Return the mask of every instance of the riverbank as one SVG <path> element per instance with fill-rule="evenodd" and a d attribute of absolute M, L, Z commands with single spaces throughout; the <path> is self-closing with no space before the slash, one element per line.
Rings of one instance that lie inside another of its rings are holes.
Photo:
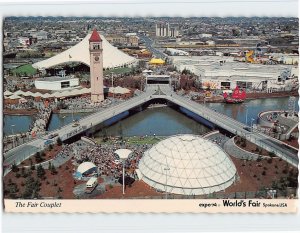
<path fill-rule="evenodd" d="M 286 97 L 295 96 L 299 96 L 298 91 L 294 91 L 290 92 L 282 92 L 266 93 L 247 93 L 247 95 L 246 99 L 250 100 L 253 99 L 270 98 L 275 98 Z"/>
<path fill-rule="evenodd" d="M 59 114 L 66 114 L 81 113 L 92 113 L 97 111 L 97 109 L 95 108 L 83 108 L 81 109 L 56 109 L 52 110 L 52 113 Z"/>
<path fill-rule="evenodd" d="M 253 93 L 249 93 L 245 94 L 247 95 L 246 100 L 264 99 L 269 98 L 277 98 L 295 96 L 295 97 L 299 96 L 298 92 L 296 91 L 292 91 L 294 92 L 283 92 L 265 93 L 259 93 L 261 92 Z M 224 98 L 221 96 L 211 96 L 213 97 L 209 97 L 203 98 L 205 97 L 200 97 L 196 100 L 195 101 L 199 103 L 204 103 L 202 102 L 211 103 L 222 103 L 224 102 Z"/>
<path fill-rule="evenodd" d="M 36 109 L 4 109 L 3 112 L 4 115 L 26 115 L 30 116 L 35 114 L 39 111 Z"/>

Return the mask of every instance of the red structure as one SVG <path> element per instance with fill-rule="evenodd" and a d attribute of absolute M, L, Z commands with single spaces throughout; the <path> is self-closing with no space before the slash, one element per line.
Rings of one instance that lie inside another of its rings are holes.
<path fill-rule="evenodd" d="M 89 40 L 89 42 L 101 42 L 102 40 L 99 34 L 96 29 L 94 29 L 91 36 Z"/>
<path fill-rule="evenodd" d="M 229 95 L 226 93 L 223 94 L 223 96 L 225 100 L 226 103 L 240 103 L 244 102 L 244 101 L 246 98 L 246 91 L 244 90 L 240 90 L 238 86 L 236 86 L 236 87 L 231 95 Z"/>

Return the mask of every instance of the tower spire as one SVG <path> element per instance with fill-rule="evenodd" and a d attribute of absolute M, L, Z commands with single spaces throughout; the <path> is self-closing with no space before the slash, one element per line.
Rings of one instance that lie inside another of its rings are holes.
<path fill-rule="evenodd" d="M 100 102 L 104 100 L 103 81 L 103 57 L 102 40 L 99 34 L 96 29 L 94 29 L 89 40 L 90 61 L 90 65 L 91 93 L 91 98 L 92 102 Z"/>
<path fill-rule="evenodd" d="M 93 29 L 93 31 L 90 38 L 89 37 L 89 42 L 101 42 L 102 40 L 99 34 L 96 29 Z"/>

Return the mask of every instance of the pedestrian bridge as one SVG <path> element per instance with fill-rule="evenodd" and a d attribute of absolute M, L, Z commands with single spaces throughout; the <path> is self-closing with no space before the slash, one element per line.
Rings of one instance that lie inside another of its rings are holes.
<path fill-rule="evenodd" d="M 49 132 L 49 134 L 57 133 L 60 138 L 64 141 L 77 135 L 81 135 L 92 128 L 126 111 L 133 109 L 142 105 L 149 101 L 156 99 L 163 99 L 179 106 L 197 115 L 210 122 L 216 126 L 236 135 L 243 137 L 268 151 L 275 153 L 276 155 L 294 166 L 298 166 L 298 160 L 297 151 L 288 145 L 278 140 L 259 132 L 249 132 L 249 128 L 244 124 L 229 117 L 213 110 L 201 104 L 199 104 L 185 97 L 179 95 L 173 92 L 169 84 L 155 84 L 146 86 L 146 91 L 139 95 L 119 104 L 97 112 L 79 120 L 79 126 L 74 128 L 73 124 L 69 124 L 59 129 Z M 13 163 L 19 164 L 23 161 L 31 156 L 35 153 L 44 149 L 44 138 L 39 138 L 32 141 L 14 148 L 3 155 L 5 165 L 9 165 Z"/>

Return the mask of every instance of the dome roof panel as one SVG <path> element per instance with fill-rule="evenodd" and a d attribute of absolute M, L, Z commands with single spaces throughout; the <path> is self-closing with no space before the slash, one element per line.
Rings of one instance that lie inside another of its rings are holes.
<path fill-rule="evenodd" d="M 167 189 L 170 192 L 181 194 L 191 193 L 194 194 L 205 194 L 222 190 L 232 184 L 235 178 L 236 173 L 236 169 L 229 157 L 219 146 L 199 136 L 187 134 L 188 135 L 178 135 L 170 137 L 156 144 L 146 152 L 140 161 L 139 168 L 140 171 L 143 175 L 143 180 L 150 185 L 163 190 Z M 155 175 L 151 172 L 148 171 L 151 170 L 156 174 Z"/>

